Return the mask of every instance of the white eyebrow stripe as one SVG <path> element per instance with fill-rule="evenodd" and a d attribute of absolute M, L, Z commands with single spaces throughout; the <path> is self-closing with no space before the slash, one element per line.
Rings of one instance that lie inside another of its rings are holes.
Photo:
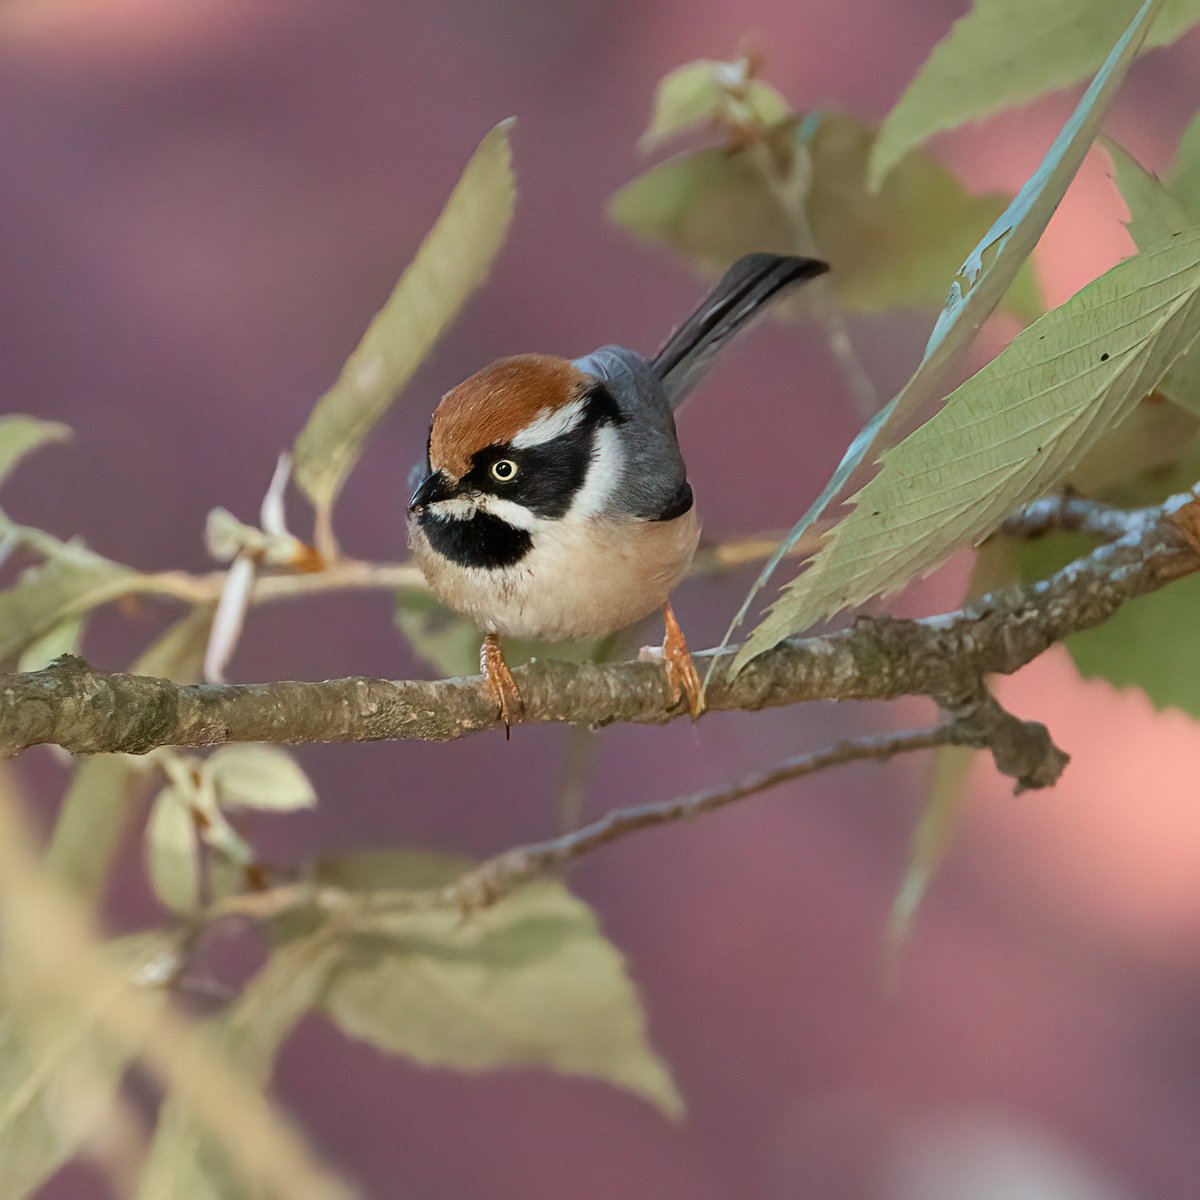
<path fill-rule="evenodd" d="M 542 408 L 533 421 L 515 435 L 510 444 L 515 449 L 525 449 L 544 444 L 573 430 L 583 421 L 588 398 L 582 397 L 555 409 Z"/>
<path fill-rule="evenodd" d="M 585 520 L 603 512 L 619 484 L 624 464 L 624 457 L 617 432 L 611 425 L 604 424 L 597 427 L 588 469 L 583 485 L 576 493 L 568 515 L 575 520 Z"/>

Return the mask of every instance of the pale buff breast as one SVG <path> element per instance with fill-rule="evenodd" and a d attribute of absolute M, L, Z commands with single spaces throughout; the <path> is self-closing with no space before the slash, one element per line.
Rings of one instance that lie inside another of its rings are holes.
<path fill-rule="evenodd" d="M 534 549 L 516 566 L 500 570 L 465 569 L 432 552 L 417 524 L 410 524 L 412 549 L 434 593 L 445 606 L 476 623 L 481 630 L 531 640 L 564 641 L 601 637 L 631 625 L 662 606 L 688 568 L 698 543 L 700 526 L 694 509 L 668 522 L 612 521 L 598 518 L 578 523 L 566 521 L 540 521 L 534 536 Z"/>

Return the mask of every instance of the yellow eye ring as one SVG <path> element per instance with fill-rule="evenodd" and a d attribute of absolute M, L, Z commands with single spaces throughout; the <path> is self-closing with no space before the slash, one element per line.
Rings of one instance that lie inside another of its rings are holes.
<path fill-rule="evenodd" d="M 518 472 L 516 463 L 508 459 L 501 459 L 491 465 L 490 473 L 495 480 L 502 483 L 506 483 L 512 480 Z"/>

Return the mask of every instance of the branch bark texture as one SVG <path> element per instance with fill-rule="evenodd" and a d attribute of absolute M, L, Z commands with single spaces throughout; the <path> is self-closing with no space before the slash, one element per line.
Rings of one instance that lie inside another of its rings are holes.
<path fill-rule="evenodd" d="M 1044 581 L 991 594 L 960 610 L 916 621 L 862 616 L 839 632 L 787 641 L 756 660 L 733 680 L 722 671 L 736 648 L 722 652 L 707 695 L 709 710 L 751 710 L 812 700 L 892 698 L 903 695 L 927 695 L 950 709 L 977 694 L 985 675 L 1012 673 L 1070 634 L 1100 624 L 1123 604 L 1200 568 L 1200 551 L 1179 524 L 1180 511 L 1197 499 L 1189 492 L 1155 508 L 1123 513 L 1075 500 L 1041 502 L 1009 522 L 1017 534 L 1067 526 L 1113 539 Z M 239 740 L 294 743 L 396 739 L 448 740 L 498 725 L 497 714 L 477 678 L 426 681 L 349 678 L 327 681 L 224 685 L 182 685 L 151 677 L 96 671 L 81 659 L 66 655 L 38 673 L 0 675 L 0 753 L 11 755 L 31 745 L 54 743 L 74 753 L 122 752 L 140 754 L 160 746 L 204 746 Z M 515 671 L 524 702 L 524 723 L 606 724 L 616 722 L 664 723 L 686 714 L 682 704 L 672 704 L 662 668 L 650 663 L 579 665 L 546 660 Z"/>

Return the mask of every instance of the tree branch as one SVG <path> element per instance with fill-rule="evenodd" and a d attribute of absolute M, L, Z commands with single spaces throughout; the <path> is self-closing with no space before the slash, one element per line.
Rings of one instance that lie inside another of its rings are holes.
<path fill-rule="evenodd" d="M 722 672 L 737 648 L 722 651 L 707 697 L 709 710 L 747 710 L 824 699 L 886 699 L 908 694 L 952 699 L 990 673 L 1010 674 L 1071 633 L 1102 623 L 1127 601 L 1200 569 L 1200 552 L 1167 517 L 1197 498 L 1189 492 L 1157 507 L 1096 518 L 1115 540 L 1062 569 L 1048 580 L 991 594 L 958 611 L 914 621 L 886 617 L 858 617 L 846 630 L 787 641 L 756 660 L 732 681 Z M 201 746 L 233 741 L 306 742 L 396 739 L 446 740 L 498 725 L 495 710 L 477 678 L 394 682 L 367 678 L 237 685 L 178 685 L 162 679 L 97 671 L 67 655 L 39 673 L 0 675 L 0 753 L 13 754 L 33 744 L 54 743 L 76 753 L 118 752 L 143 753 L 163 745 Z M 656 664 L 632 662 L 576 665 L 546 660 L 514 672 L 524 699 L 524 723 L 560 722 L 593 725 L 621 722 L 664 723 L 685 714 L 683 704 L 672 704 L 664 674 Z"/>

